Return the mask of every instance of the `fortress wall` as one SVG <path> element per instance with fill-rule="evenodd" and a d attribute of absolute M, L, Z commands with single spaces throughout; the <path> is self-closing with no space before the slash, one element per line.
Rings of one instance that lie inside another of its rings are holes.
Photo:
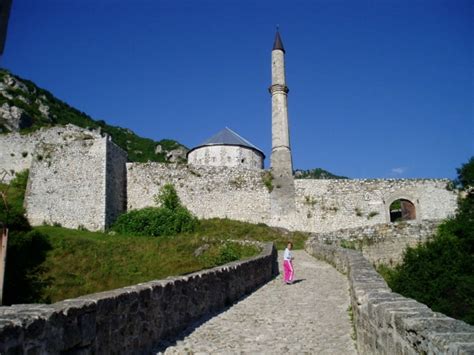
<path fill-rule="evenodd" d="M 105 202 L 106 206 L 105 225 L 106 228 L 113 223 L 120 214 L 126 210 L 127 203 L 126 200 L 126 171 L 127 153 L 108 139 L 106 142 L 106 185 Z"/>
<path fill-rule="evenodd" d="M 153 197 L 165 183 L 173 183 L 184 205 L 200 218 L 228 218 L 255 223 L 263 223 L 288 229 L 319 233 L 335 231 L 344 228 L 356 228 L 390 222 L 389 205 L 398 198 L 409 199 L 416 207 L 416 222 L 427 220 L 441 220 L 455 213 L 457 205 L 457 194 L 446 189 L 448 179 L 352 180 L 319 180 L 295 179 L 295 209 L 287 215 L 272 214 L 270 194 L 263 182 L 262 176 L 265 172 L 224 167 L 189 166 L 154 163 L 127 163 L 127 209 L 136 209 L 154 205 Z M 279 188 L 273 180 L 273 194 L 277 193 Z"/>
<path fill-rule="evenodd" d="M 350 288 L 351 304 L 355 327 L 357 348 L 360 354 L 471 354 L 474 350 L 474 326 L 433 311 L 425 305 L 409 298 L 404 297 L 391 291 L 384 280 L 375 270 L 369 261 L 363 257 L 361 253 L 353 250 L 344 249 L 333 245 L 327 245 L 313 238 L 306 243 L 306 251 L 319 259 L 325 260 L 333 265 L 341 272 L 347 274 Z"/>
<path fill-rule="evenodd" d="M 323 233 L 312 233 L 310 238 L 327 245 L 343 246 L 361 251 L 364 257 L 374 265 L 384 264 L 393 266 L 401 262 L 403 254 L 407 246 L 415 246 L 420 243 L 424 243 L 433 237 L 441 221 L 425 220 L 421 222 L 413 221 L 378 224 L 356 228 L 340 229 L 336 231 Z"/>
<path fill-rule="evenodd" d="M 30 168 L 35 152 L 36 146 L 43 143 L 60 144 L 74 139 L 77 134 L 81 135 L 85 134 L 98 138 L 100 134 L 83 129 L 73 125 L 67 125 L 63 127 L 57 126 L 49 128 L 45 128 L 26 134 L 14 133 L 4 134 L 0 134 L 0 172 L 4 170 L 18 172 Z M 6 178 L 6 182 L 10 181 L 14 176 L 9 174 Z"/>
<path fill-rule="evenodd" d="M 295 214 L 291 221 L 286 222 L 288 228 L 312 232 L 327 232 L 345 228 L 352 228 L 390 222 L 389 207 L 392 202 L 400 198 L 409 199 L 416 207 L 416 221 L 443 219 L 454 214 L 457 206 L 457 194 L 446 189 L 448 179 L 414 179 L 384 180 L 380 179 L 362 180 L 317 180 L 295 179 L 296 199 L 296 209 Z"/>
<path fill-rule="evenodd" d="M 40 225 L 45 222 L 49 224 L 58 223 L 65 227 L 74 228 L 81 226 L 91 230 L 103 229 L 105 225 L 106 162 L 106 153 L 107 137 L 93 139 L 92 135 L 76 135 L 74 140 L 70 140 L 60 144 L 50 144 L 44 143 L 38 146 L 31 166 L 25 201 L 28 219 L 32 225 Z"/>
<path fill-rule="evenodd" d="M 173 184 L 183 204 L 199 218 L 227 218 L 255 223 L 267 223 L 269 219 L 270 203 L 270 194 L 263 182 L 262 176 L 263 171 L 222 167 L 214 167 L 175 165 L 155 163 L 127 163 L 127 198 L 128 210 L 141 208 L 155 205 L 153 198 L 164 184 L 169 183 Z"/>
<path fill-rule="evenodd" d="M 155 347 L 159 341 L 170 335 L 174 335 L 207 314 L 221 310 L 270 280 L 278 273 L 277 252 L 271 243 L 263 244 L 263 250 L 260 255 L 246 260 L 233 262 L 225 265 L 187 275 L 153 281 L 110 291 L 93 294 L 48 305 L 40 304 L 15 305 L 8 307 L 0 307 L 0 354 L 60 354 L 83 354 L 156 353 Z"/>

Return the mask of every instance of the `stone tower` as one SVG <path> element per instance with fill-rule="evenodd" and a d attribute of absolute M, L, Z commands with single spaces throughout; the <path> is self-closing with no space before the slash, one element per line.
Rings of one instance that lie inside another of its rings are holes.
<path fill-rule="evenodd" d="M 285 52 L 279 32 L 277 30 L 272 51 L 272 83 L 269 89 L 272 100 L 272 142 L 271 165 L 274 189 L 272 192 L 272 216 L 281 216 L 286 215 L 293 211 L 295 206 L 295 193 L 293 175 L 292 159 L 290 147 L 288 115 L 287 95 L 289 90 L 286 85 L 284 60 Z"/>

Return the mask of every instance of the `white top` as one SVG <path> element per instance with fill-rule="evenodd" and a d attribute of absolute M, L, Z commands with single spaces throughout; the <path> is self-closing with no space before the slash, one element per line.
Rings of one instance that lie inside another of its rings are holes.
<path fill-rule="evenodd" d="M 284 252 L 284 260 L 289 260 L 290 262 L 293 258 L 292 253 L 287 247 Z"/>

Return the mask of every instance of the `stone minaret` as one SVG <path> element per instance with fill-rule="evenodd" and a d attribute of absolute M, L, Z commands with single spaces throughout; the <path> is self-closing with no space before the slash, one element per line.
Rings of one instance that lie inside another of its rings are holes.
<path fill-rule="evenodd" d="M 287 95 L 290 89 L 286 86 L 285 73 L 285 67 L 284 60 L 285 52 L 279 32 L 277 30 L 272 52 L 272 84 L 269 89 L 272 97 L 272 143 L 271 166 L 273 171 L 278 174 L 292 175 L 292 162 L 289 137 L 288 112 L 287 105 Z"/>
<path fill-rule="evenodd" d="M 288 116 L 287 95 L 289 90 L 286 85 L 285 74 L 285 65 L 284 60 L 285 52 L 279 32 L 277 30 L 272 51 L 272 84 L 269 89 L 272 99 L 272 140 L 271 169 L 274 180 L 273 181 L 274 188 L 272 192 L 272 214 L 274 218 L 278 218 L 294 211 L 295 205 L 295 193 L 293 175 L 292 159 L 290 146 Z"/>

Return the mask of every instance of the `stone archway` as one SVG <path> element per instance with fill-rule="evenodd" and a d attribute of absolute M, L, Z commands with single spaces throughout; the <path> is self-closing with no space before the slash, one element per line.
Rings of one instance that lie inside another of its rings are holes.
<path fill-rule="evenodd" d="M 394 201 L 389 205 L 390 222 L 406 221 L 411 220 L 416 220 L 416 208 L 414 204 L 410 200 L 401 198 Z"/>

